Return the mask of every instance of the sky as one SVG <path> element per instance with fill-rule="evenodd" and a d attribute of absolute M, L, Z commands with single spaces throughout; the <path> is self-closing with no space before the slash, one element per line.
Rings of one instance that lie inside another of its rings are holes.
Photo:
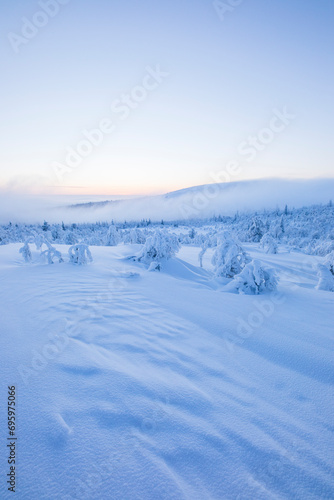
<path fill-rule="evenodd" d="M 123 195 L 156 194 L 208 183 L 273 177 L 288 178 L 333 177 L 332 122 L 334 88 L 333 41 L 334 1 L 322 0 L 208 0 L 17 0 L 11 3 L 0 0 L 1 12 L 0 27 L 1 85 L 0 186 L 1 190 L 34 193 Z"/>

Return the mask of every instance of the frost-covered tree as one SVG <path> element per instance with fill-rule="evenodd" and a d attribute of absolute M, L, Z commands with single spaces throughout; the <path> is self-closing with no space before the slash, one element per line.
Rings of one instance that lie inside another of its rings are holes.
<path fill-rule="evenodd" d="M 31 240 L 27 240 L 24 244 L 24 246 L 19 249 L 19 253 L 21 253 L 26 263 L 31 262 L 32 258 L 31 249 L 30 251 L 29 243 L 31 243 Z"/>
<path fill-rule="evenodd" d="M 120 234 L 119 233 L 115 225 L 110 225 L 110 226 L 107 232 L 105 240 L 105 245 L 108 246 L 115 246 L 119 244 L 121 240 Z"/>
<path fill-rule="evenodd" d="M 268 233 L 266 233 L 262 238 L 260 242 L 260 246 L 269 254 L 277 254 L 278 252 L 278 245 L 276 240 Z"/>
<path fill-rule="evenodd" d="M 316 287 L 319 290 L 329 291 L 334 292 L 334 276 L 331 272 L 325 265 L 319 264 L 318 269 L 318 273 L 319 281 Z"/>
<path fill-rule="evenodd" d="M 145 243 L 146 239 L 146 237 L 144 231 L 136 228 L 132 228 L 124 241 L 127 243 L 134 244 L 141 244 Z"/>
<path fill-rule="evenodd" d="M 245 266 L 241 273 L 235 276 L 233 281 L 226 286 L 226 290 L 237 292 L 241 294 L 256 295 L 263 293 L 275 291 L 277 288 L 278 279 L 274 269 L 261 266 L 261 261 L 253 260 Z"/>
<path fill-rule="evenodd" d="M 49 223 L 48 225 L 47 221 L 44 221 L 43 225 L 42 226 L 42 230 L 45 232 L 49 230 L 50 228 Z"/>
<path fill-rule="evenodd" d="M 159 262 L 163 260 L 167 260 L 175 256 L 175 254 L 179 251 L 180 247 L 179 241 L 175 235 L 162 230 L 156 230 L 152 235 L 148 237 L 141 251 L 136 258 L 136 260 L 144 262 L 147 264 L 151 264 L 153 262 Z"/>
<path fill-rule="evenodd" d="M 47 249 L 41 252 L 41 256 L 47 258 L 48 264 L 53 264 L 54 262 L 53 258 L 54 259 L 58 259 L 58 262 L 61 263 L 63 262 L 63 258 L 62 257 L 61 252 L 60 252 L 48 242 L 45 242 L 47 247 Z"/>
<path fill-rule="evenodd" d="M 202 242 L 201 247 L 201 251 L 199 253 L 199 260 L 200 266 L 202 269 L 203 265 L 203 259 L 205 253 L 206 253 L 208 246 L 209 248 L 209 244 L 208 240 L 206 240 Z"/>
<path fill-rule="evenodd" d="M 68 253 L 69 253 L 70 261 L 71 263 L 81 265 L 89 263 L 87 262 L 92 262 L 93 260 L 91 253 L 87 244 L 82 243 L 78 243 L 70 247 Z"/>
<path fill-rule="evenodd" d="M 274 238 L 282 238 L 283 235 L 285 231 L 284 218 L 284 216 L 282 215 L 279 220 L 277 220 L 273 221 L 270 227 L 270 232 Z"/>
<path fill-rule="evenodd" d="M 44 235 L 37 233 L 35 233 L 33 242 L 35 243 L 37 251 L 38 250 L 40 250 L 45 242 L 46 241 L 47 241 L 44 236 Z"/>
<path fill-rule="evenodd" d="M 253 218 L 250 226 L 248 232 L 248 240 L 252 242 L 259 242 L 265 232 L 265 228 L 263 223 L 262 220 L 257 217 Z"/>
<path fill-rule="evenodd" d="M 65 244 L 68 245 L 74 245 L 78 240 L 74 233 L 72 231 L 68 230 L 66 233 L 64 240 Z"/>
<path fill-rule="evenodd" d="M 334 251 L 331 251 L 327 256 L 323 264 L 319 264 L 318 269 L 318 274 L 319 280 L 318 284 L 316 288 L 320 290 L 330 291 L 334 292 Z"/>
<path fill-rule="evenodd" d="M 328 268 L 332 275 L 334 275 L 334 251 L 331 251 L 327 256 L 324 262 L 324 265 Z"/>
<path fill-rule="evenodd" d="M 188 235 L 190 239 L 194 240 L 193 239 L 195 238 L 196 234 L 196 232 L 194 228 L 191 228 Z"/>
<path fill-rule="evenodd" d="M 40 256 L 43 258 L 46 257 L 49 264 L 53 264 L 53 259 L 57 258 L 59 262 L 63 262 L 62 256 L 60 252 L 54 248 L 51 244 L 43 235 L 35 233 L 34 236 L 31 236 L 26 240 L 24 245 L 19 251 L 23 256 L 25 262 L 31 262 L 32 258 L 31 250 L 30 249 L 29 244 L 35 244 L 37 250 L 41 250 Z M 43 245 L 46 246 L 46 250 L 43 250 Z"/>
<path fill-rule="evenodd" d="M 215 275 L 219 277 L 233 278 L 235 275 L 240 273 L 247 263 L 251 260 L 248 255 L 240 245 L 225 231 L 218 237 L 217 246 L 212 258 L 212 263 L 215 269 Z"/>

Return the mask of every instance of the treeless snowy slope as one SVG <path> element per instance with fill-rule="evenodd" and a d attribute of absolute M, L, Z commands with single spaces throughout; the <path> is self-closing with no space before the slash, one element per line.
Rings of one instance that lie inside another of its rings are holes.
<path fill-rule="evenodd" d="M 1 362 L 0 375 L 6 384 L 18 386 L 18 499 L 252 499 L 303 499 L 334 498 L 333 463 L 333 293 L 316 291 L 308 286 L 316 283 L 315 271 L 311 268 L 305 278 L 302 254 L 264 255 L 255 248 L 249 248 L 257 257 L 270 260 L 282 276 L 279 295 L 254 297 L 223 293 L 208 271 L 196 268 L 194 248 L 182 249 L 178 259 L 171 260 L 162 273 L 148 273 L 145 267 L 128 259 L 139 246 L 97 247 L 93 249 L 94 262 L 89 266 L 22 264 L 17 245 L 0 246 Z M 2 497 L 9 498 L 4 487 Z"/>

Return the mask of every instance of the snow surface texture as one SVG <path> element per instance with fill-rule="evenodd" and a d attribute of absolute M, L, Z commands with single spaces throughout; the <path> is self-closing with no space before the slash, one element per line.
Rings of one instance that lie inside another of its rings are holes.
<path fill-rule="evenodd" d="M 6 401 L 5 384 L 16 384 L 18 393 L 18 475 L 16 499 L 172 500 L 273 499 L 334 499 L 333 440 L 333 319 L 334 293 L 316 289 L 318 265 L 324 263 L 324 257 L 307 256 L 280 246 L 278 255 L 268 254 L 254 242 L 244 247 L 250 257 L 275 270 L 280 279 L 277 293 L 250 296 L 224 292 L 224 278 L 214 278 L 211 247 L 203 256 L 203 268 L 199 267 L 198 256 L 201 246 L 183 246 L 176 257 L 169 259 L 159 273 L 148 273 L 146 264 L 128 258 L 141 252 L 140 244 L 93 248 L 93 262 L 88 265 L 25 263 L 19 251 L 20 243 L 0 246 L 1 363 L 2 401 Z M 1 498 L 12 498 L 3 485 L 8 464 L 1 460 Z M 68 246 L 56 245 L 63 256 L 67 254 Z M 2 451 L 7 444 L 2 432 Z"/>

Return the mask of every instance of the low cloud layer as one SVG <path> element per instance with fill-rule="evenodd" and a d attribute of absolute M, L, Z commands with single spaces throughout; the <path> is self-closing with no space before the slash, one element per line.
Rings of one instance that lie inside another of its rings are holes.
<path fill-rule="evenodd" d="M 314 204 L 326 204 L 330 199 L 334 199 L 334 179 L 290 180 L 272 179 L 207 185 L 195 187 L 174 192 L 164 195 L 138 198 L 120 197 L 112 197 L 113 203 L 101 204 L 95 202 L 108 200 L 108 197 L 87 196 L 83 197 L 69 196 L 29 196 L 7 191 L 1 192 L 0 205 L 0 223 L 5 224 L 9 222 L 41 223 L 45 220 L 52 223 L 64 221 L 66 223 L 77 222 L 116 221 L 150 219 L 154 221 L 163 220 L 176 220 L 192 218 L 204 218 L 216 215 L 231 215 L 238 211 L 283 208 L 286 204 L 290 207 L 308 206 Z M 93 203 L 85 205 L 88 201 Z"/>

